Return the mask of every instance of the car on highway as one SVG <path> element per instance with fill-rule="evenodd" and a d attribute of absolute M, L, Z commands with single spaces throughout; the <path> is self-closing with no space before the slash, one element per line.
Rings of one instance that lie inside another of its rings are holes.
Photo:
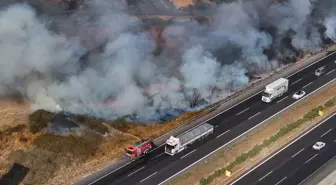
<path fill-rule="evenodd" d="M 320 76 L 325 73 L 325 67 L 324 66 L 319 68 L 315 71 L 315 75 L 317 76 Z"/>
<path fill-rule="evenodd" d="M 301 98 L 306 94 L 305 91 L 301 90 L 298 90 L 300 91 L 295 92 L 292 97 L 295 99 L 300 99 Z"/>
<path fill-rule="evenodd" d="M 316 150 L 321 150 L 324 146 L 325 148 L 326 143 L 320 141 L 316 142 L 313 146 L 313 149 Z"/>

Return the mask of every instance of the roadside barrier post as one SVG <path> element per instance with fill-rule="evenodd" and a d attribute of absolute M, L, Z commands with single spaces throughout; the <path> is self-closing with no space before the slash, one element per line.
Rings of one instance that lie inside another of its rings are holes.
<path fill-rule="evenodd" d="M 226 176 L 229 177 L 231 176 L 231 171 L 226 170 L 225 173 Z"/>
<path fill-rule="evenodd" d="M 325 113 L 321 110 L 319 110 L 319 114 L 318 112 L 319 116 L 323 116 L 324 114 Z"/>

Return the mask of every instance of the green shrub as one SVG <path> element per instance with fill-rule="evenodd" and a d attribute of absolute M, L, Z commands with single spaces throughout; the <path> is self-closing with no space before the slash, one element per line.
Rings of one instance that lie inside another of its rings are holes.
<path fill-rule="evenodd" d="M 242 163 L 246 160 L 247 156 L 244 152 L 243 154 L 237 157 L 236 156 L 235 164 L 237 165 Z"/>
<path fill-rule="evenodd" d="M 234 165 L 234 163 L 232 161 L 229 166 L 228 165 L 226 169 L 231 171 L 233 169 Z"/>
<path fill-rule="evenodd" d="M 332 100 L 330 100 L 326 102 L 325 105 L 326 107 L 330 107 L 334 106 L 334 101 Z"/>
<path fill-rule="evenodd" d="M 263 147 L 266 147 L 270 145 L 271 143 L 269 139 L 265 139 L 263 142 Z"/>
<path fill-rule="evenodd" d="M 252 157 L 258 154 L 262 149 L 261 145 L 256 145 L 250 150 L 249 150 L 247 154 L 249 155 L 247 156 L 245 160 L 247 159 L 247 157 Z"/>
<path fill-rule="evenodd" d="M 203 178 L 200 180 L 200 185 L 207 185 L 209 182 L 207 179 Z"/>

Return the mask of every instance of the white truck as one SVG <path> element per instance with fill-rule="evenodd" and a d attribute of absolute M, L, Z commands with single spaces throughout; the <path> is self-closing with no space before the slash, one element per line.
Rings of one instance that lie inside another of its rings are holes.
<path fill-rule="evenodd" d="M 277 98 L 281 96 L 287 92 L 288 90 L 288 88 L 289 80 L 285 78 L 281 78 L 277 80 L 266 86 L 265 89 L 262 94 L 262 101 L 268 103 Z"/>
<path fill-rule="evenodd" d="M 184 133 L 179 136 L 175 137 L 171 136 L 170 137 L 166 142 L 165 149 L 165 153 L 172 156 L 177 153 L 178 153 L 187 148 L 188 145 L 190 145 L 196 141 L 204 138 L 210 134 L 212 134 L 214 130 L 214 126 L 207 123 L 205 123 L 198 126 L 191 130 Z"/>

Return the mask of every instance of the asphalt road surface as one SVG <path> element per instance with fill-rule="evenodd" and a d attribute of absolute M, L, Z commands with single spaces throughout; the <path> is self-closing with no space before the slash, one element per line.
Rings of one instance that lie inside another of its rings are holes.
<path fill-rule="evenodd" d="M 327 162 L 336 156 L 336 116 L 334 115 L 310 132 L 298 140 L 292 143 L 279 153 L 275 155 L 269 160 L 263 163 L 258 167 L 249 173 L 244 175 L 235 182 L 230 184 L 232 185 L 298 185 Z M 313 149 L 312 146 L 318 141 L 326 142 L 326 146 L 319 151 Z"/>
<path fill-rule="evenodd" d="M 151 152 L 149 156 L 140 160 L 126 165 L 90 183 L 89 185 L 106 185 L 131 184 L 156 185 L 165 183 L 177 174 L 183 171 L 188 167 L 196 163 L 211 153 L 228 144 L 241 135 L 256 127 L 269 118 L 298 101 L 293 99 L 292 96 L 297 90 L 304 90 L 307 95 L 336 78 L 336 54 L 333 54 L 328 57 L 288 77 L 289 81 L 289 92 L 280 98 L 268 104 L 261 101 L 261 92 L 255 95 L 226 111 L 209 120 L 208 123 L 215 126 L 215 130 L 213 134 L 204 140 L 193 144 L 191 147 L 173 156 L 166 155 L 164 152 L 164 146 L 158 146 L 155 150 Z M 326 66 L 326 73 L 322 76 L 318 77 L 314 75 L 314 71 L 321 66 Z"/>

